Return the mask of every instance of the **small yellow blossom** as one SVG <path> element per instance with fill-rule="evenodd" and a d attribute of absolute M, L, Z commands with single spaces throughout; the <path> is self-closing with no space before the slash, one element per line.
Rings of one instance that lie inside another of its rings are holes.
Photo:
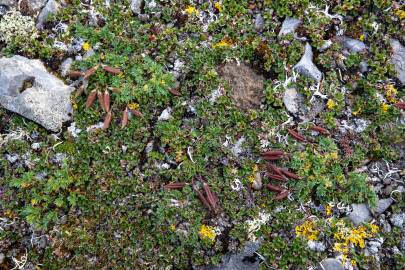
<path fill-rule="evenodd" d="M 91 45 L 87 42 L 86 42 L 82 44 L 82 49 L 87 52 L 88 51 L 91 49 Z"/>
<path fill-rule="evenodd" d="M 333 109 L 336 105 L 336 103 L 331 99 L 330 98 L 327 102 L 327 108 L 329 109 Z"/>
<path fill-rule="evenodd" d="M 128 103 L 128 108 L 132 110 L 137 110 L 139 108 L 139 104 L 134 102 L 129 104 Z"/>
<path fill-rule="evenodd" d="M 228 38 L 226 38 L 222 39 L 222 40 L 218 42 L 213 45 L 214 48 L 219 47 L 229 47 L 233 44 L 232 40 Z"/>
<path fill-rule="evenodd" d="M 196 8 L 192 6 L 188 6 L 185 10 L 186 13 L 191 16 L 192 15 L 198 15 L 199 13 L 199 12 Z"/>
<path fill-rule="evenodd" d="M 307 239 L 307 240 L 311 240 L 313 241 L 317 239 L 319 232 L 315 227 L 315 225 L 312 220 L 306 220 L 303 224 L 296 226 L 295 230 L 297 236 L 301 236 Z"/>
<path fill-rule="evenodd" d="M 362 111 L 361 108 L 359 108 L 355 111 L 351 113 L 355 116 L 356 116 Z"/>
<path fill-rule="evenodd" d="M 370 224 L 369 227 L 370 225 L 371 233 L 373 234 L 377 234 L 379 230 L 379 227 L 378 226 L 374 224 Z"/>
<path fill-rule="evenodd" d="M 176 225 L 175 224 L 171 224 L 170 226 L 170 230 L 175 231 L 176 229 Z"/>
<path fill-rule="evenodd" d="M 360 41 L 364 41 L 364 35 L 362 33 L 359 38 Z"/>
<path fill-rule="evenodd" d="M 351 262 L 352 265 L 354 266 L 358 265 L 357 264 L 356 260 L 352 259 Z"/>
<path fill-rule="evenodd" d="M 388 101 L 394 103 L 392 102 L 396 102 L 396 98 L 395 98 L 398 91 L 397 90 L 394 86 L 395 85 L 389 84 L 385 87 L 386 93 L 385 92 L 386 96 L 386 97 Z"/>
<path fill-rule="evenodd" d="M 325 210 L 326 215 L 329 216 L 332 214 L 332 209 L 331 205 L 327 204 L 329 205 L 326 205 Z"/>
<path fill-rule="evenodd" d="M 387 112 L 390 106 L 388 104 L 384 103 L 382 103 L 381 106 L 381 108 L 384 113 Z"/>
<path fill-rule="evenodd" d="M 220 3 L 218 2 L 217 1 L 214 5 L 216 9 L 220 12 L 222 12 L 222 7 Z"/>
<path fill-rule="evenodd" d="M 400 9 L 396 9 L 398 10 L 395 10 L 395 14 L 399 17 L 399 19 L 403 20 L 401 19 L 405 19 L 405 11 Z"/>
<path fill-rule="evenodd" d="M 216 234 L 213 227 L 202 224 L 200 228 L 199 234 L 202 239 L 209 239 L 210 241 L 214 241 L 216 236 Z"/>

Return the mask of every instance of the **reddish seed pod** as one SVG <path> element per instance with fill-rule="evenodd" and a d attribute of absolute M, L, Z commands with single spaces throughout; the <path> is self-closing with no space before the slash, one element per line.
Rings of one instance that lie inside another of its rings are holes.
<path fill-rule="evenodd" d="M 104 112 L 105 110 L 105 103 L 103 93 L 101 91 L 97 91 L 97 93 L 98 101 L 100 105 L 103 110 Z"/>
<path fill-rule="evenodd" d="M 70 71 L 66 74 L 71 78 L 78 78 L 84 76 L 84 73 L 80 71 Z"/>
<path fill-rule="evenodd" d="M 276 166 L 272 164 L 268 164 L 268 168 L 277 175 L 284 177 L 283 172 L 282 174 L 281 169 Z"/>
<path fill-rule="evenodd" d="M 289 178 L 298 180 L 301 179 L 297 174 L 290 172 L 289 171 L 285 169 L 281 169 L 282 173 Z"/>
<path fill-rule="evenodd" d="M 202 193 L 196 188 L 194 188 L 194 189 L 197 194 L 197 195 L 202 203 L 208 210 L 212 210 L 210 205 Z"/>
<path fill-rule="evenodd" d="M 110 125 L 112 118 L 112 113 L 110 110 L 105 117 L 104 122 L 103 128 L 106 129 L 108 129 Z"/>
<path fill-rule="evenodd" d="M 294 138 L 299 141 L 304 142 L 306 141 L 306 138 L 300 134 L 295 131 L 291 129 L 288 129 L 288 133 Z"/>
<path fill-rule="evenodd" d="M 136 110 L 130 109 L 131 113 L 138 117 L 142 117 L 144 115 L 138 110 Z"/>
<path fill-rule="evenodd" d="M 273 161 L 278 160 L 282 158 L 282 156 L 262 156 L 263 159 L 269 161 Z"/>
<path fill-rule="evenodd" d="M 280 156 L 284 154 L 284 152 L 280 150 L 269 150 L 271 151 L 267 151 L 261 154 L 263 156 Z"/>
<path fill-rule="evenodd" d="M 95 66 L 86 71 L 83 77 L 84 80 L 86 80 L 96 72 L 99 67 L 98 65 Z"/>
<path fill-rule="evenodd" d="M 117 68 L 115 68 L 105 65 L 103 65 L 103 69 L 107 72 L 111 74 L 116 75 L 121 73 L 121 70 Z"/>
<path fill-rule="evenodd" d="M 283 191 L 283 189 L 281 187 L 269 184 L 268 185 L 267 183 L 266 188 L 270 190 L 270 191 L 279 192 Z"/>
<path fill-rule="evenodd" d="M 283 190 L 283 191 L 279 193 L 275 198 L 274 196 L 274 200 L 277 201 L 282 200 L 288 196 L 290 192 L 288 191 L 290 190 Z"/>
<path fill-rule="evenodd" d="M 208 202 L 211 206 L 211 207 L 214 211 L 216 208 L 216 201 L 214 197 L 212 192 L 207 183 L 203 183 L 203 188 L 206 194 Z"/>
<path fill-rule="evenodd" d="M 164 189 L 182 189 L 185 185 L 186 184 L 181 182 L 177 182 L 175 183 L 171 183 L 164 186 Z"/>
<path fill-rule="evenodd" d="M 96 90 L 92 90 L 90 94 L 89 94 L 85 104 L 85 107 L 88 108 L 94 103 L 97 93 L 97 91 Z"/>
<path fill-rule="evenodd" d="M 397 102 L 399 103 L 395 103 L 394 106 L 400 109 L 404 109 L 405 111 L 405 102 Z"/>
<path fill-rule="evenodd" d="M 271 179 L 280 181 L 284 181 L 286 180 L 284 176 L 277 175 L 273 174 L 267 174 L 267 176 Z"/>
<path fill-rule="evenodd" d="M 104 103 L 105 109 L 108 113 L 110 110 L 110 95 L 108 91 L 106 90 L 105 89 L 104 96 Z"/>
<path fill-rule="evenodd" d="M 125 108 L 124 112 L 123 113 L 121 124 L 121 128 L 123 128 L 127 126 L 128 122 L 128 108 Z"/>
<path fill-rule="evenodd" d="M 330 134 L 329 131 L 322 127 L 318 126 L 314 125 L 316 126 L 312 126 L 311 129 L 320 133 L 324 135 L 326 135 Z"/>
<path fill-rule="evenodd" d="M 180 96 L 182 94 L 176 89 L 169 89 L 169 92 L 176 96 Z"/>

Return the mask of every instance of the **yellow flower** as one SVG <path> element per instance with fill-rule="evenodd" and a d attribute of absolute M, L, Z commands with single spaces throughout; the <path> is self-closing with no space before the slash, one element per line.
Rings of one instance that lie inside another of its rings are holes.
<path fill-rule="evenodd" d="M 352 265 L 354 266 L 358 265 L 357 264 L 356 260 L 352 259 L 351 262 Z"/>
<path fill-rule="evenodd" d="M 384 113 L 387 112 L 390 106 L 388 104 L 384 103 L 382 103 L 381 106 L 381 108 Z"/>
<path fill-rule="evenodd" d="M 87 52 L 88 51 L 91 49 L 91 45 L 87 42 L 86 42 L 82 44 L 82 49 Z"/>
<path fill-rule="evenodd" d="M 364 41 L 364 35 L 362 33 L 359 38 L 360 41 Z"/>
<path fill-rule="evenodd" d="M 329 109 L 333 109 L 336 105 L 336 103 L 331 99 L 330 98 L 327 102 L 327 108 Z"/>
<path fill-rule="evenodd" d="M 386 97 L 388 101 L 393 103 L 394 102 L 396 101 L 395 97 L 397 93 L 397 89 L 392 84 L 388 84 L 385 88 L 386 92 Z"/>
<path fill-rule="evenodd" d="M 405 11 L 400 9 L 396 9 L 398 10 L 395 10 L 395 13 L 401 20 L 405 18 Z"/>
<path fill-rule="evenodd" d="M 346 254 L 349 252 L 348 246 L 343 243 L 335 243 L 334 246 L 334 251 L 339 253 Z"/>
<path fill-rule="evenodd" d="M 139 104 L 134 102 L 129 104 L 128 103 L 128 108 L 132 110 L 137 110 L 139 108 Z"/>
<path fill-rule="evenodd" d="M 312 240 L 312 241 L 316 240 L 319 233 L 315 227 L 315 225 L 312 220 L 306 220 L 303 224 L 296 226 L 295 230 L 297 236 L 301 236 L 307 239 L 308 240 Z"/>
<path fill-rule="evenodd" d="M 331 215 L 332 213 L 332 207 L 328 204 L 325 208 L 325 212 L 327 216 Z"/>
<path fill-rule="evenodd" d="M 372 234 L 374 234 L 378 233 L 379 229 L 379 227 L 378 226 L 374 224 L 370 224 L 369 226 L 370 226 Z"/>
<path fill-rule="evenodd" d="M 213 227 L 202 224 L 200 228 L 199 234 L 202 239 L 209 239 L 210 241 L 214 241 L 216 236 L 216 234 Z"/>
<path fill-rule="evenodd" d="M 216 9 L 220 12 L 222 12 L 222 7 L 220 3 L 218 2 L 217 1 L 214 5 Z"/>
<path fill-rule="evenodd" d="M 361 112 L 361 108 L 359 108 L 355 111 L 351 113 L 355 116 L 356 116 Z"/>
<path fill-rule="evenodd" d="M 198 15 L 199 13 L 199 12 L 196 8 L 192 6 L 188 6 L 185 10 L 186 13 L 191 16 L 192 15 Z"/>
<path fill-rule="evenodd" d="M 258 171 L 258 165 L 256 164 L 254 164 L 252 168 L 253 172 L 254 173 Z"/>
<path fill-rule="evenodd" d="M 229 47 L 233 44 L 232 40 L 228 38 L 225 38 L 213 45 L 214 48 L 219 47 Z"/>
<path fill-rule="evenodd" d="M 175 231 L 176 229 L 176 225 L 175 224 L 171 224 L 170 226 L 170 230 Z"/>

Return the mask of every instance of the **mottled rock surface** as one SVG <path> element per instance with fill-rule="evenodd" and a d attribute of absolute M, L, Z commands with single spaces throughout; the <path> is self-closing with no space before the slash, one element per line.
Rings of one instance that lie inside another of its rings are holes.
<path fill-rule="evenodd" d="M 305 48 L 305 52 L 301 59 L 294 67 L 294 69 L 304 76 L 312 78 L 318 82 L 320 82 L 322 78 L 322 74 L 320 70 L 317 68 L 313 62 L 313 54 L 311 46 L 307 43 L 306 42 Z"/>
<path fill-rule="evenodd" d="M 38 123 L 47 129 L 56 132 L 62 127 L 63 122 L 70 120 L 72 110 L 70 100 L 70 95 L 73 88 L 65 85 L 61 80 L 48 72 L 40 60 L 33 60 L 20 56 L 13 56 L 12 58 L 0 58 L 0 105 L 6 109 L 12 111 Z"/>
<path fill-rule="evenodd" d="M 369 207 L 368 208 L 367 204 L 352 204 L 353 211 L 350 213 L 349 218 L 353 223 L 356 226 L 361 224 L 361 223 L 370 221 L 371 217 L 371 213 Z"/>
<path fill-rule="evenodd" d="M 398 40 L 392 39 L 391 41 L 391 45 L 393 53 L 392 56 L 392 60 L 391 60 L 394 65 L 397 72 L 397 77 L 402 84 L 405 85 L 405 48 Z"/>

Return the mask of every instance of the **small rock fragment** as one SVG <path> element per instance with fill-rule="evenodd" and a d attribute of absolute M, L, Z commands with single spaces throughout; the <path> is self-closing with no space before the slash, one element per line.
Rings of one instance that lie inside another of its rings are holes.
<path fill-rule="evenodd" d="M 254 176 L 254 180 L 252 184 L 252 188 L 255 190 L 260 190 L 262 187 L 262 180 L 260 172 L 256 172 Z"/>
<path fill-rule="evenodd" d="M 142 13 L 141 12 L 142 0 L 132 0 L 130 6 L 131 9 L 133 13 L 138 14 Z"/>
<path fill-rule="evenodd" d="M 169 107 L 165 109 L 158 118 L 158 121 L 165 121 L 169 120 L 172 116 L 171 115 L 172 109 Z"/>
<path fill-rule="evenodd" d="M 341 40 L 343 47 L 347 49 L 351 52 L 357 53 L 362 51 L 366 50 L 366 45 L 361 41 L 346 37 L 342 37 Z"/>
<path fill-rule="evenodd" d="M 57 13 L 60 7 L 59 3 L 58 3 L 54 0 L 49 0 L 38 16 L 36 28 L 37 26 L 37 29 L 42 29 L 43 27 L 43 25 L 47 20 L 50 15 L 55 14 Z"/>
<path fill-rule="evenodd" d="M 301 23 L 302 22 L 298 19 L 294 18 L 286 18 L 283 23 L 280 31 L 278 35 L 279 37 L 285 35 L 290 34 L 288 33 L 293 33 L 298 27 Z"/>
<path fill-rule="evenodd" d="M 301 59 L 294 67 L 294 69 L 298 71 L 301 74 L 308 77 L 312 78 L 318 82 L 320 82 L 322 78 L 322 74 L 321 72 L 315 65 L 312 61 L 313 55 L 312 49 L 308 42 L 307 44 L 306 42 L 305 48 L 305 52 Z"/>
<path fill-rule="evenodd" d="M 391 42 L 392 52 L 393 50 L 392 58 L 391 60 L 394 65 L 395 69 L 397 72 L 397 77 L 402 84 L 403 85 L 405 85 L 405 48 L 398 40 L 392 39 Z"/>
<path fill-rule="evenodd" d="M 381 199 L 379 200 L 375 209 L 372 209 L 374 213 L 378 214 L 382 214 L 383 213 L 390 207 L 393 202 L 394 201 L 390 198 L 386 198 L 388 199 Z"/>
<path fill-rule="evenodd" d="M 255 27 L 256 31 L 261 32 L 263 30 L 264 26 L 264 20 L 262 15 L 261 14 L 257 14 L 256 18 L 255 19 Z"/>
<path fill-rule="evenodd" d="M 309 240 L 307 244 L 308 244 L 308 248 L 313 251 L 320 252 L 322 252 L 326 250 L 326 247 L 324 243 L 322 242 Z"/>
<path fill-rule="evenodd" d="M 334 258 L 327 258 L 320 262 L 320 266 L 316 269 L 319 270 L 344 270 L 344 268 L 341 262 L 338 260 Z"/>
<path fill-rule="evenodd" d="M 405 213 L 398 213 L 400 214 L 396 214 L 392 215 L 391 219 L 390 219 L 392 224 L 397 227 L 402 228 L 403 224 L 404 226 L 405 220 Z"/>
<path fill-rule="evenodd" d="M 290 113 L 294 114 L 298 113 L 300 105 L 302 105 L 304 100 L 302 95 L 300 93 L 299 94 L 295 88 L 290 88 L 285 90 L 283 98 L 283 101 L 286 108 Z"/>
<path fill-rule="evenodd" d="M 353 223 L 353 224 L 357 226 L 364 222 L 368 222 L 371 218 L 371 213 L 367 205 L 367 204 L 362 203 L 364 204 L 352 204 L 352 207 L 353 211 L 349 214 L 349 218 Z"/>
<path fill-rule="evenodd" d="M 73 59 L 69 57 L 69 58 L 66 59 L 61 63 L 60 68 L 61 74 L 63 77 L 67 76 L 67 74 L 70 70 L 72 63 L 73 63 Z"/>

